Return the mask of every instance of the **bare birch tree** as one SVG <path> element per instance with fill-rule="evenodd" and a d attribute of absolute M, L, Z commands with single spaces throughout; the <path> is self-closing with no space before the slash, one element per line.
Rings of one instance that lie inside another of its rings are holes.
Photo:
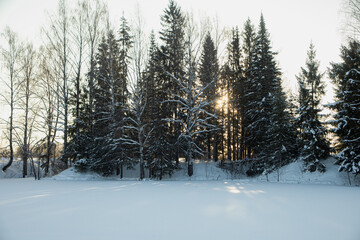
<path fill-rule="evenodd" d="M 344 3 L 344 12 L 346 16 L 345 31 L 349 37 L 358 40 L 360 35 L 360 0 L 344 0 L 343 5 Z"/>
<path fill-rule="evenodd" d="M 89 120 L 90 132 L 93 132 L 94 118 L 94 96 L 95 92 L 94 90 L 95 86 L 94 84 L 96 61 L 96 53 L 101 34 L 101 25 L 104 21 L 107 10 L 105 5 L 98 0 L 92 0 L 90 1 L 83 1 L 84 11 L 85 11 L 86 37 L 88 44 L 88 60 L 89 64 L 88 77 L 89 104 L 89 109 L 90 113 Z"/>
<path fill-rule="evenodd" d="M 49 45 L 53 50 L 53 54 L 52 58 L 55 60 L 53 66 L 52 65 L 53 70 L 57 76 L 56 77 L 61 79 L 62 81 L 58 92 L 55 93 L 59 95 L 60 103 L 58 109 L 56 110 L 60 112 L 60 117 L 59 122 L 62 126 L 59 130 L 63 131 L 63 160 L 67 167 L 72 163 L 68 161 L 67 151 L 68 149 L 69 105 L 69 82 L 71 78 L 71 67 L 70 58 L 71 54 L 70 29 L 71 28 L 70 21 L 70 11 L 66 4 L 66 0 L 59 0 L 58 10 L 57 14 L 50 16 L 50 28 L 45 30 L 46 39 L 49 43 Z"/>
<path fill-rule="evenodd" d="M 6 70 L 7 70 L 6 79 L 4 79 L 4 83 L 7 88 L 9 92 L 7 97 L 7 94 L 1 94 L 6 104 L 10 109 L 10 113 L 9 120 L 5 120 L 8 126 L 9 133 L 7 137 L 9 142 L 10 153 L 10 157 L 9 161 L 1 170 L 5 172 L 12 164 L 14 159 L 14 150 L 13 146 L 14 140 L 14 133 L 13 135 L 14 127 L 14 113 L 16 106 L 16 102 L 18 98 L 19 86 L 16 82 L 18 78 L 19 73 L 21 69 L 19 61 L 23 50 L 22 44 L 20 43 L 16 34 L 8 27 L 7 27 L 2 34 L 2 37 L 6 43 L 6 47 L 0 47 L 1 54 L 4 65 Z"/>
<path fill-rule="evenodd" d="M 129 74 L 132 81 L 132 90 L 130 100 L 130 110 L 131 116 L 127 118 L 128 123 L 124 128 L 131 131 L 133 136 L 134 134 L 136 139 L 127 138 L 123 139 L 124 143 L 136 146 L 139 159 L 140 171 L 140 180 L 145 177 L 145 171 L 144 154 L 145 148 L 150 136 L 151 132 L 144 118 L 144 113 L 147 103 L 145 85 L 143 82 L 143 74 L 146 64 L 146 45 L 144 42 L 145 37 L 143 30 L 144 23 L 141 17 L 139 7 L 137 9 L 137 14 L 134 26 L 132 27 L 133 39 L 133 45 L 131 52 L 132 63 L 130 69 L 131 70 Z"/>
<path fill-rule="evenodd" d="M 60 83 L 58 78 L 56 78 L 56 74 L 57 70 L 52 67 L 55 65 L 51 64 L 53 51 L 51 47 L 42 47 L 39 52 L 40 54 L 39 59 L 38 81 L 39 81 L 37 94 L 37 98 L 40 99 L 39 110 L 37 114 L 40 118 L 42 122 L 43 126 L 36 126 L 38 132 L 42 133 L 44 137 L 40 143 L 44 149 L 45 153 L 39 157 L 42 158 L 46 161 L 43 164 L 45 177 L 49 174 L 52 153 L 53 155 L 55 151 L 55 141 L 57 134 L 58 124 L 60 113 L 57 109 L 59 109 L 60 102 L 59 95 L 55 94 L 60 90 Z"/>
<path fill-rule="evenodd" d="M 179 86 L 180 88 L 180 93 L 176 95 L 174 100 L 169 100 L 166 102 L 171 102 L 180 106 L 180 111 L 181 113 L 179 118 L 165 119 L 168 121 L 175 122 L 181 126 L 181 133 L 177 141 L 185 144 L 181 144 L 184 149 L 188 166 L 188 175 L 192 177 L 193 171 L 193 160 L 195 155 L 203 156 L 203 151 L 200 146 L 196 143 L 196 137 L 199 135 L 205 134 L 216 129 L 216 126 L 212 124 L 210 120 L 217 117 L 212 113 L 205 110 L 210 103 L 205 99 L 206 90 L 215 82 L 213 80 L 205 86 L 197 86 L 197 63 L 199 62 L 200 48 L 205 36 L 205 31 L 198 30 L 193 18 L 190 16 L 188 19 L 188 24 L 186 30 L 186 43 L 187 49 L 185 58 L 186 66 L 186 74 L 184 79 L 178 79 L 170 73 L 168 73 Z"/>
<path fill-rule="evenodd" d="M 19 108 L 21 111 L 23 116 L 20 119 L 19 128 L 20 132 L 16 131 L 17 139 L 21 154 L 23 163 L 23 177 L 25 178 L 28 172 L 27 168 L 28 164 L 28 159 L 31 155 L 30 150 L 31 145 L 33 128 L 32 128 L 35 121 L 35 111 L 36 102 L 34 98 L 35 94 L 36 82 L 36 62 L 37 54 L 32 44 L 28 43 L 25 47 L 21 59 L 21 68 L 22 68 L 19 80 Z"/>

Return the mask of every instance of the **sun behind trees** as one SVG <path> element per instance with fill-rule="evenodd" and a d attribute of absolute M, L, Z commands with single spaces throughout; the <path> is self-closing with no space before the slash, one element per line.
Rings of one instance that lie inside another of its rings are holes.
<path fill-rule="evenodd" d="M 50 25 L 44 28 L 44 45 L 39 53 L 40 59 L 36 72 L 38 81 L 36 99 L 32 100 L 30 95 L 23 94 L 25 101 L 21 110 L 25 117 L 14 134 L 13 112 L 18 88 L 26 93 L 31 85 L 29 81 L 34 78 L 28 71 L 34 64 L 30 58 L 34 52 L 30 46 L 24 51 L 22 45 L 17 45 L 15 35 L 9 29 L 4 33 L 9 45 L 2 48 L 3 58 L 7 59 L 8 81 L 10 96 L 6 96 L 11 109 L 7 135 L 10 143 L 10 162 L 3 168 L 4 172 L 13 161 L 13 135 L 21 136 L 22 141 L 16 141 L 22 150 L 25 178 L 28 158 L 38 158 L 47 175 L 56 161 L 54 156 L 56 139 L 62 138 L 63 149 L 60 160 L 67 167 L 73 166 L 82 171 L 94 171 L 106 176 L 117 174 L 122 178 L 126 170 L 139 166 L 139 179 L 147 177 L 160 179 L 180 168 L 182 162 L 186 162 L 189 177 L 194 174 L 194 159 L 219 162 L 222 167 L 229 163 L 243 166 L 249 176 L 273 172 L 301 156 L 306 170 L 326 171 L 320 160 L 329 156 L 330 149 L 325 129 L 320 120 L 320 100 L 324 93 L 314 48 L 311 44 L 306 65 L 297 78 L 300 87 L 298 112 L 293 111 L 282 86 L 282 74 L 271 45 L 270 36 L 262 13 L 257 29 L 248 18 L 242 29 L 233 27 L 227 40 L 216 27 L 197 23 L 190 14 L 186 14 L 175 1 L 170 0 L 159 19 L 161 24 L 159 33 L 152 32 L 150 36 L 144 35 L 139 15 L 136 22 L 128 22 L 124 14 L 118 27 L 110 22 L 107 7 L 99 1 L 82 1 L 71 9 L 65 0 L 60 0 L 57 12 L 50 16 Z M 358 139 L 340 139 L 343 156 L 342 166 L 349 171 L 358 171 L 358 156 L 352 155 L 359 150 L 350 143 Z M 357 76 L 355 70 L 347 74 L 339 71 L 334 63 L 331 76 L 339 86 L 338 99 L 353 101 L 343 94 L 341 77 Z M 38 114 L 29 114 L 29 100 L 40 104 Z M 344 112 L 337 103 L 333 108 L 340 111 L 335 117 L 339 122 Z M 335 132 L 344 138 L 347 131 L 345 127 L 341 132 L 339 127 Z M 223 57 L 219 50 L 220 45 L 227 45 Z M 39 132 L 40 139 L 34 142 L 34 131 Z M 357 88 L 356 79 L 349 82 Z M 36 153 L 30 149 L 39 149 Z"/>

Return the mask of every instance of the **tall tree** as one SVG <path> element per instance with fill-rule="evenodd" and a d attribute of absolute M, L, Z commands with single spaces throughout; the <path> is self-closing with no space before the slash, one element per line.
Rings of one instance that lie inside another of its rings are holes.
<path fill-rule="evenodd" d="M 249 88 L 248 84 L 252 82 L 249 81 L 250 77 L 250 70 L 249 66 L 252 59 L 252 54 L 254 50 L 256 35 L 255 28 L 249 19 L 245 22 L 242 34 L 242 38 L 243 46 L 242 44 L 243 64 L 243 73 L 244 77 L 243 84 L 243 90 L 241 109 L 241 132 L 240 137 L 241 135 L 240 146 L 240 158 L 242 159 L 247 158 L 251 158 L 251 149 L 247 141 L 249 133 L 246 130 L 252 122 L 247 118 L 247 111 L 251 110 L 249 108 L 249 102 L 251 102 L 254 95 L 248 95 L 248 88 Z"/>
<path fill-rule="evenodd" d="M 50 47 L 52 48 L 54 53 L 53 57 L 55 60 L 53 68 L 56 72 L 57 78 L 61 79 L 62 83 L 60 86 L 59 92 L 56 92 L 61 100 L 60 104 L 59 109 L 56 110 L 60 112 L 60 122 L 62 126 L 61 130 L 63 131 L 63 153 L 62 159 L 68 167 L 71 163 L 69 161 L 67 153 L 68 153 L 68 144 L 69 122 L 69 94 L 70 88 L 69 84 L 72 76 L 71 73 L 71 65 L 70 58 L 71 54 L 70 31 L 71 27 L 70 20 L 70 10 L 67 5 L 65 0 L 59 0 L 58 7 L 56 15 L 50 17 L 50 28 L 44 31 Z"/>
<path fill-rule="evenodd" d="M 18 144 L 19 144 L 22 157 L 23 165 L 23 175 L 24 179 L 27 176 L 28 170 L 27 171 L 28 160 L 30 156 L 30 146 L 32 137 L 33 127 L 32 127 L 35 120 L 35 114 L 37 111 L 35 107 L 36 102 L 34 98 L 36 83 L 36 68 L 35 70 L 37 54 L 34 49 L 32 44 L 27 44 L 24 49 L 23 54 L 21 58 L 21 63 L 22 67 L 20 80 L 19 85 L 20 94 L 19 99 L 19 104 L 24 116 L 23 115 L 22 123 L 20 128 L 22 133 L 21 139 L 18 139 Z"/>
<path fill-rule="evenodd" d="M 72 47 L 71 54 L 69 60 L 71 64 L 72 69 L 74 69 L 74 77 L 70 81 L 75 88 L 69 90 L 69 108 L 72 109 L 72 113 L 73 123 L 69 124 L 69 140 L 67 152 L 63 154 L 65 154 L 74 162 L 78 159 L 79 155 L 78 153 L 81 151 L 78 144 L 82 142 L 81 140 L 80 127 L 85 124 L 80 121 L 81 107 L 81 81 L 83 76 L 82 72 L 84 68 L 85 50 L 87 44 L 86 33 L 86 4 L 82 2 L 78 2 L 73 14 L 71 17 L 72 27 L 70 30 L 70 36 L 72 43 Z"/>
<path fill-rule="evenodd" d="M 120 42 L 116 39 L 108 21 L 106 34 L 103 38 L 98 50 L 97 58 L 97 65 L 95 73 L 96 84 L 95 101 L 95 123 L 94 128 L 96 133 L 95 136 L 94 150 L 91 157 L 89 165 L 91 169 L 98 171 L 105 175 L 112 174 L 115 169 L 123 178 L 123 165 L 127 166 L 130 164 L 127 160 L 124 147 L 121 139 L 124 133 L 124 121 L 126 116 L 127 104 L 127 99 L 125 94 L 127 94 L 127 89 L 124 89 L 127 75 L 123 71 L 128 68 L 124 64 L 123 58 L 129 56 L 120 49 Z"/>
<path fill-rule="evenodd" d="M 300 138 L 302 142 L 301 147 L 301 156 L 306 165 L 306 169 L 313 171 L 317 170 L 321 171 L 325 171 L 325 167 L 321 162 L 321 160 L 329 156 L 330 148 L 329 143 L 326 139 L 326 130 L 322 125 L 319 114 L 321 110 L 319 107 L 321 98 L 324 94 L 324 84 L 322 81 L 323 74 L 319 72 L 319 61 L 316 60 L 316 52 L 313 44 L 311 44 L 308 53 L 308 57 L 306 61 L 306 68 L 301 68 L 301 72 L 297 78 L 299 86 L 299 103 L 297 123 L 300 131 Z"/>
<path fill-rule="evenodd" d="M 39 51 L 39 65 L 37 79 L 38 77 L 38 91 L 36 92 L 37 96 L 40 100 L 39 108 L 40 108 L 37 114 L 43 122 L 43 127 L 36 129 L 45 136 L 41 141 L 46 153 L 43 153 L 43 157 L 45 161 L 43 165 L 45 169 L 45 177 L 50 171 L 50 162 L 52 155 L 55 160 L 55 153 L 56 147 L 55 140 L 57 136 L 57 132 L 60 114 L 60 112 L 56 110 L 59 109 L 60 102 L 59 95 L 55 93 L 60 91 L 60 85 L 59 80 L 57 77 L 57 70 L 53 69 L 54 64 L 51 62 L 56 60 L 50 57 L 53 56 L 53 50 L 50 45 L 50 47 L 41 47 Z"/>
<path fill-rule="evenodd" d="M 240 62 L 241 58 L 240 35 L 237 27 L 232 30 L 232 38 L 229 44 L 227 49 L 228 53 L 228 57 L 227 62 L 224 68 L 224 79 L 226 87 L 226 93 L 228 97 L 227 111 L 227 122 L 226 126 L 227 144 L 227 152 L 229 160 L 237 160 L 239 156 L 240 134 L 240 128 L 242 105 L 244 93 L 244 81 L 242 67 Z"/>
<path fill-rule="evenodd" d="M 333 122 L 334 127 L 333 132 L 339 137 L 339 141 L 336 147 L 339 152 L 337 155 L 338 161 L 340 165 L 340 171 L 352 172 L 352 173 L 356 174 L 360 173 L 360 90 L 360 76 L 359 72 L 360 64 L 360 43 L 356 41 L 350 41 L 348 46 L 342 46 L 341 53 L 342 63 L 331 63 L 330 75 L 336 87 L 336 102 L 330 105 L 332 109 L 336 110 L 337 112 L 334 116 L 335 120 Z"/>
<path fill-rule="evenodd" d="M 133 38 L 128 40 L 133 40 L 133 47 L 130 54 L 132 59 L 129 69 L 132 72 L 128 75 L 131 82 L 132 90 L 130 94 L 130 101 L 129 105 L 130 111 L 129 116 L 123 130 L 130 132 L 129 136 L 125 136 L 122 140 L 124 141 L 124 145 L 134 146 L 133 150 L 131 155 L 136 159 L 131 160 L 135 162 L 139 161 L 140 169 L 139 177 L 141 181 L 145 176 L 145 154 L 148 146 L 148 142 L 151 136 L 152 131 L 149 122 L 145 115 L 145 110 L 147 106 L 147 95 L 146 97 L 147 90 L 153 90 L 146 88 L 152 85 L 153 79 L 149 77 L 146 82 L 144 81 L 146 75 L 145 70 L 145 57 L 146 53 L 144 40 L 143 27 L 143 22 L 138 11 L 136 22 L 132 28 Z"/>
<path fill-rule="evenodd" d="M 9 97 L 2 95 L 5 101 L 10 107 L 10 113 L 9 120 L 7 123 L 9 126 L 9 134 L 8 136 L 10 152 L 10 157 L 9 161 L 2 169 L 4 172 L 11 166 L 14 159 L 13 137 L 14 125 L 14 111 L 16 107 L 16 102 L 18 98 L 18 84 L 16 84 L 18 79 L 19 71 L 21 70 L 20 66 L 20 59 L 23 49 L 22 45 L 19 41 L 17 35 L 11 30 L 7 27 L 2 34 L 2 36 L 6 43 L 6 47 L 4 48 L 0 47 L 2 59 L 4 62 L 5 67 L 7 71 L 7 80 L 5 80 L 5 83 L 8 88 L 9 93 Z"/>
<path fill-rule="evenodd" d="M 74 83 L 75 89 L 71 91 L 71 99 L 73 124 L 70 129 L 70 156 L 74 159 L 88 159 L 92 148 L 91 142 L 94 137 L 94 111 L 95 87 L 94 82 L 96 62 L 95 55 L 100 38 L 101 26 L 103 22 L 106 11 L 104 4 L 97 0 L 90 1 L 84 0 L 78 3 L 73 19 L 74 27 L 71 35 L 74 43 L 73 66 L 75 74 Z M 82 72 L 86 71 L 86 75 Z"/>
<path fill-rule="evenodd" d="M 218 80 L 219 70 L 219 66 L 217 56 L 217 51 L 214 45 L 214 43 L 209 32 L 208 32 L 206 36 L 205 41 L 202 47 L 203 48 L 199 67 L 199 79 L 202 86 L 204 88 L 206 87 L 205 92 L 204 90 L 205 100 L 209 103 L 205 110 L 209 113 L 215 114 L 216 108 L 216 99 Z M 216 162 L 218 155 L 217 148 L 218 142 L 217 135 L 216 131 L 207 133 L 207 149 L 208 159 L 213 158 Z M 209 124 L 216 125 L 216 119 L 214 118 Z M 213 151 L 213 154 L 210 152 Z M 213 150 L 210 149 L 213 148 Z"/>
<path fill-rule="evenodd" d="M 281 74 L 274 57 L 276 53 L 272 51 L 269 36 L 263 16 L 261 15 L 258 31 L 248 71 L 249 77 L 247 80 L 248 91 L 246 95 L 247 99 L 246 113 L 246 117 L 251 124 L 247 126 L 246 132 L 247 141 L 253 152 L 255 158 L 257 159 L 249 173 L 253 174 L 272 171 L 284 164 L 290 159 L 285 157 L 290 155 L 292 147 L 291 148 L 292 141 L 288 140 L 294 138 L 290 127 L 288 114 L 286 111 L 287 105 L 285 95 L 282 90 L 281 81 Z"/>
<path fill-rule="evenodd" d="M 170 74 L 177 79 L 183 78 L 184 74 L 185 39 L 184 38 L 185 17 L 180 7 L 172 0 L 170 0 L 168 6 L 164 11 L 164 13 L 161 17 L 162 30 L 160 32 L 160 38 L 163 44 L 160 46 L 161 60 L 163 72 L 163 77 L 162 91 L 167 94 L 163 100 L 164 101 L 172 98 L 179 93 L 179 85 L 177 85 L 169 75 Z M 178 137 L 180 133 L 180 125 L 174 122 L 169 127 L 167 139 L 174 149 L 174 154 L 173 158 L 178 162 L 179 154 L 179 147 L 176 143 Z M 178 118 L 179 108 L 178 104 L 167 104 L 168 106 L 163 107 L 165 118 Z"/>
<path fill-rule="evenodd" d="M 96 52 L 100 39 L 101 23 L 103 23 L 104 17 L 106 13 L 106 9 L 104 5 L 98 0 L 94 0 L 92 1 L 85 1 L 83 2 L 86 19 L 86 33 L 88 44 L 88 59 L 89 63 L 88 76 L 89 114 L 89 120 L 90 132 L 92 133 L 94 114 L 94 82 L 96 61 L 95 56 L 96 58 Z"/>
<path fill-rule="evenodd" d="M 152 132 L 150 139 L 151 145 L 145 150 L 145 158 L 147 162 L 147 166 L 149 169 L 149 177 L 154 178 L 162 179 L 163 176 L 167 174 L 171 175 L 175 168 L 175 166 L 171 158 L 170 144 L 167 140 L 166 132 L 168 131 L 167 126 L 162 119 L 166 119 L 167 108 L 166 104 L 162 104 L 168 95 L 164 86 L 163 58 L 162 58 L 161 53 L 156 43 L 154 33 L 152 32 L 150 40 L 149 55 L 147 66 L 145 71 L 143 84 L 145 89 L 146 102 L 146 106 L 144 110 L 144 117 Z"/>

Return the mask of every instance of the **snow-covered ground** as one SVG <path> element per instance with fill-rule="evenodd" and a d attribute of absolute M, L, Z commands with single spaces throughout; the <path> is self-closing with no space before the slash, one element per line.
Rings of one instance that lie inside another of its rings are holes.
<path fill-rule="evenodd" d="M 360 240 L 360 204 L 360 188 L 328 185 L 308 185 L 273 183 L 257 183 L 238 180 L 232 181 L 65 181 L 47 179 L 36 181 L 32 179 L 0 179 L 0 240 L 17 240 L 21 239 L 38 240 L 102 240 L 110 239 L 139 240 L 179 240 L 192 239 L 217 240 L 221 239 L 298 240 Z"/>
<path fill-rule="evenodd" d="M 220 180 L 235 180 L 235 179 L 252 182 L 274 182 L 300 184 L 317 184 L 336 185 L 349 186 L 349 177 L 352 186 L 360 186 L 360 176 L 356 176 L 352 174 L 348 174 L 344 172 L 338 172 L 338 166 L 334 165 L 335 160 L 334 158 L 330 158 L 324 162 L 327 170 L 325 173 L 315 172 L 312 173 L 303 171 L 303 163 L 299 161 L 294 162 L 266 176 L 248 177 L 244 174 L 238 175 L 233 175 L 229 172 L 219 168 L 217 163 L 211 162 L 196 161 L 194 165 L 194 174 L 191 178 L 187 176 L 187 170 L 185 162 L 183 168 L 175 172 L 171 177 L 165 175 L 163 180 L 180 181 L 207 180 L 207 181 Z M 95 173 L 79 173 L 74 168 L 70 168 L 53 177 L 53 179 L 58 180 L 120 180 L 119 176 L 103 177 Z M 135 168 L 134 170 L 126 170 L 124 176 L 124 180 L 137 180 L 139 177 L 139 169 Z"/>
<path fill-rule="evenodd" d="M 330 158 L 325 162 L 327 173 L 317 173 L 302 172 L 302 162 L 294 162 L 269 175 L 249 178 L 242 175 L 236 176 L 217 167 L 215 162 L 197 162 L 194 166 L 194 174 L 191 178 L 186 175 L 186 167 L 178 171 L 170 178 L 166 176 L 163 181 L 132 181 L 138 179 L 139 170 L 125 171 L 125 178 L 121 181 L 117 175 L 105 178 L 95 173 L 80 173 L 71 168 L 55 176 L 36 181 L 31 178 L 21 179 L 21 162 L 17 162 L 5 173 L 0 173 L 0 240 L 32 239 L 37 240 L 100 240 L 110 239 L 139 240 L 146 239 L 153 240 L 218 239 L 315 240 L 360 240 L 360 234 L 360 191 L 358 178 L 350 177 L 353 186 L 349 187 L 348 174 L 337 172 L 337 166 L 333 165 L 334 159 Z"/>

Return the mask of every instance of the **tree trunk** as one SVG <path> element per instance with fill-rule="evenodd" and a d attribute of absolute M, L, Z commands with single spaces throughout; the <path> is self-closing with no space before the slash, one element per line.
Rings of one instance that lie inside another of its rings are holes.
<path fill-rule="evenodd" d="M 14 102 L 13 98 L 14 100 L 13 84 L 13 80 L 11 80 L 11 94 L 10 111 L 10 124 L 9 129 L 10 127 L 9 139 L 10 153 L 10 157 L 9 161 L 2 169 L 3 173 L 4 172 L 12 165 L 14 157 L 13 146 L 13 120 Z"/>

